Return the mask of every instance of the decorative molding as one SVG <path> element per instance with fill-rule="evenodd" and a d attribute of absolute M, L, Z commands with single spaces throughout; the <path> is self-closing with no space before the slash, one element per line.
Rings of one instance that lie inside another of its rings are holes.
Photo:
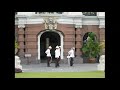
<path fill-rule="evenodd" d="M 68 12 L 68 15 L 73 16 L 77 16 L 75 15 L 81 16 L 82 14 L 82 12 Z"/>
<path fill-rule="evenodd" d="M 105 25 L 99 25 L 99 28 L 105 28 Z"/>
<path fill-rule="evenodd" d="M 73 18 L 73 23 L 75 26 L 75 28 L 82 28 L 82 17 L 80 18 L 77 17 Z"/>
<path fill-rule="evenodd" d="M 25 24 L 43 24 L 44 22 L 43 18 L 27 18 L 27 20 Z"/>
<path fill-rule="evenodd" d="M 51 29 L 49 30 L 56 29 L 57 29 L 57 22 L 55 17 L 48 17 L 43 19 L 45 20 L 44 21 L 45 29 Z"/>
<path fill-rule="evenodd" d="M 20 24 L 19 23 L 18 28 L 25 28 L 25 25 L 24 24 Z"/>
<path fill-rule="evenodd" d="M 82 28 L 82 25 L 75 25 L 75 28 Z"/>
<path fill-rule="evenodd" d="M 82 23 L 84 25 L 99 25 L 99 20 L 97 16 L 84 16 L 82 20 L 83 20 Z"/>
<path fill-rule="evenodd" d="M 20 17 L 15 20 L 18 20 L 18 28 L 25 28 L 26 20 L 27 22 L 26 17 Z"/>
<path fill-rule="evenodd" d="M 105 12 L 97 12 L 97 16 L 105 16 Z"/>
<path fill-rule="evenodd" d="M 71 18 L 66 17 L 62 17 L 60 18 L 56 21 L 60 24 L 73 24 L 73 19 Z"/>
<path fill-rule="evenodd" d="M 63 16 L 58 15 L 60 16 L 56 15 L 58 16 L 53 15 L 49 16 L 51 15 L 47 16 L 44 16 L 46 15 L 40 16 L 41 15 L 37 16 L 31 17 L 33 16 L 29 17 L 17 17 L 17 19 L 15 19 L 15 25 L 20 25 L 21 26 L 23 24 L 41 24 L 45 23 L 45 19 L 47 19 L 47 17 L 53 17 L 51 18 L 56 17 L 55 21 L 56 21 L 57 24 L 73 24 L 76 26 L 74 27 L 79 27 L 79 24 L 81 28 L 83 24 L 84 25 L 100 25 L 100 27 L 105 26 L 105 17 L 103 16 L 78 16 L 72 17 L 74 16 L 62 15 Z M 54 23 L 54 20 L 53 21 Z"/>
<path fill-rule="evenodd" d="M 98 16 L 99 20 L 99 28 L 105 28 L 105 16 Z"/>

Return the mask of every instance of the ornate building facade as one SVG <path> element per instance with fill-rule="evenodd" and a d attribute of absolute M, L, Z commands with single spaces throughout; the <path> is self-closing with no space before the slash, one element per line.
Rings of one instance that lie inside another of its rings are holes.
<path fill-rule="evenodd" d="M 26 54 L 31 54 L 31 56 L 30 58 L 32 63 L 36 63 L 39 62 L 41 63 L 45 61 L 46 60 L 46 56 L 45 51 L 50 44 L 52 47 L 51 54 L 52 52 L 53 60 L 54 58 L 55 53 L 54 53 L 56 45 L 62 46 L 61 47 L 61 62 L 66 63 L 67 63 L 67 59 L 68 51 L 72 48 L 70 47 L 75 47 L 75 63 L 84 63 L 84 59 L 81 56 L 82 53 L 81 53 L 80 49 L 82 46 L 84 39 L 85 34 L 89 32 L 94 32 L 96 35 L 96 39 L 100 42 L 104 41 L 105 39 L 105 12 L 16 12 L 15 15 L 15 30 L 16 40 L 18 41 L 20 48 L 18 54 L 24 64 L 26 61 L 25 53 Z"/>

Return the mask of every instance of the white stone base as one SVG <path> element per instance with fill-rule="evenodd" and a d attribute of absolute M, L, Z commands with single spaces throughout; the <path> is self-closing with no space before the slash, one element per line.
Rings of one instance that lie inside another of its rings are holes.
<path fill-rule="evenodd" d="M 105 71 L 105 55 L 104 55 L 100 56 L 100 58 L 99 62 L 100 62 L 97 67 L 98 70 L 101 71 Z"/>
<path fill-rule="evenodd" d="M 105 65 L 104 64 L 100 64 L 97 66 L 99 71 L 104 71 L 105 69 Z"/>
<path fill-rule="evenodd" d="M 15 56 L 15 68 L 18 68 L 22 70 L 22 65 L 20 65 L 21 61 L 18 56 Z"/>

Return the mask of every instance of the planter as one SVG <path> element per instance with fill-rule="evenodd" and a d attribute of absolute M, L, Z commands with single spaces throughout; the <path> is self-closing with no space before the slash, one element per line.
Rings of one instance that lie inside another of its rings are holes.
<path fill-rule="evenodd" d="M 96 58 L 89 58 L 88 61 L 90 63 L 95 63 L 96 62 Z"/>
<path fill-rule="evenodd" d="M 88 63 L 88 57 L 82 57 L 83 59 L 83 63 Z"/>
<path fill-rule="evenodd" d="M 18 50 L 19 49 L 15 48 L 15 56 L 17 54 Z"/>

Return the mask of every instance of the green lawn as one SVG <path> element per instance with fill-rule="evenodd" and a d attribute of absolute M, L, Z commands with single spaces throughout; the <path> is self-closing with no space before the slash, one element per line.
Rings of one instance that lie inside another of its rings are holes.
<path fill-rule="evenodd" d="M 105 78 L 105 72 L 101 71 L 94 71 L 90 72 L 27 72 L 19 73 L 15 73 L 15 78 Z"/>

